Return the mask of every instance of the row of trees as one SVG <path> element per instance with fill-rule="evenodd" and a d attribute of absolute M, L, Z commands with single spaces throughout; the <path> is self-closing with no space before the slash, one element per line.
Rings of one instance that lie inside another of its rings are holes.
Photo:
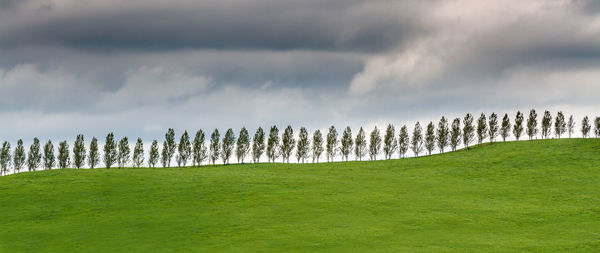
<path fill-rule="evenodd" d="M 237 138 L 231 128 L 227 130 L 222 139 L 218 128 L 211 133 L 209 143 L 205 143 L 205 133 L 198 129 L 192 141 L 187 131 L 182 134 L 177 144 L 174 129 L 168 129 L 161 150 L 157 140 L 153 140 L 148 152 L 147 163 L 150 167 L 155 167 L 160 162 L 163 167 L 170 167 L 173 160 L 180 166 L 185 166 L 191 161 L 192 165 L 197 166 L 207 161 L 214 164 L 220 159 L 225 164 L 230 163 L 231 157 L 235 156 L 238 163 L 243 163 L 248 156 L 256 164 L 264 154 L 270 162 L 274 162 L 281 157 L 283 162 L 288 162 L 294 154 L 298 162 L 306 162 L 312 158 L 312 162 L 318 162 L 324 154 L 328 163 L 338 156 L 347 161 L 352 154 L 358 161 L 366 157 L 374 161 L 382 152 L 386 159 L 390 159 L 397 153 L 399 158 L 404 158 L 409 149 L 417 156 L 426 151 L 429 156 L 436 148 L 442 153 L 449 147 L 454 152 L 461 144 L 467 148 L 476 141 L 479 145 L 487 139 L 494 143 L 499 136 L 504 142 L 512 134 L 518 142 L 525 133 L 529 139 L 537 138 L 538 134 L 543 138 L 550 138 L 553 134 L 557 139 L 566 134 L 571 137 L 575 130 L 575 123 L 572 115 L 567 120 L 561 111 L 553 118 L 549 111 L 545 111 L 539 125 L 537 111 L 531 110 L 526 121 L 523 113 L 518 112 L 512 124 L 507 113 L 500 121 L 497 114 L 493 113 L 488 117 L 482 113 L 476 121 L 473 115 L 468 114 L 461 119 L 456 117 L 451 123 L 443 116 L 435 127 L 433 121 L 427 124 L 424 130 L 418 121 L 410 134 L 406 125 L 402 126 L 397 133 L 392 123 L 388 125 L 382 137 L 377 126 L 373 129 L 368 138 L 362 126 L 355 137 L 349 127 L 344 128 L 340 138 L 335 127 L 331 126 L 325 135 L 319 130 L 314 131 L 311 138 L 305 127 L 301 127 L 296 140 L 292 126 L 287 126 L 280 137 L 278 126 L 272 126 L 267 136 L 263 129 L 259 126 L 252 139 L 245 127 L 241 129 Z M 84 135 L 78 135 L 73 145 L 72 156 L 69 145 L 66 141 L 58 142 L 58 156 L 55 156 L 53 141 L 46 142 L 42 149 L 39 139 L 35 138 L 26 154 L 22 139 L 17 141 L 17 146 L 12 152 L 10 144 L 5 141 L 0 150 L 0 168 L 3 176 L 11 166 L 15 172 L 19 172 L 26 167 L 31 171 L 41 167 L 46 169 L 71 167 L 82 168 L 87 164 L 91 169 L 99 166 L 101 158 L 97 139 L 93 137 L 86 152 Z M 138 138 L 134 147 L 132 156 L 127 136 L 115 141 L 114 133 L 109 133 L 106 137 L 103 149 L 102 161 L 105 168 L 129 166 L 131 162 L 134 167 L 142 167 L 146 158 L 142 139 Z M 581 122 L 581 133 L 584 138 L 590 137 L 592 126 L 587 115 Z M 600 117 L 596 117 L 593 123 L 594 135 L 600 138 Z"/>

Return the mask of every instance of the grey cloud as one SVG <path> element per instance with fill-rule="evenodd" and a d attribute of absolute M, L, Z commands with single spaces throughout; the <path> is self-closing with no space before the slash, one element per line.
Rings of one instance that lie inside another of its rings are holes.
<path fill-rule="evenodd" d="M 37 136 L 56 139 L 73 138 L 77 132 L 101 137 L 111 130 L 119 135 L 140 136 L 147 140 L 160 139 L 169 126 L 178 130 L 219 129 L 276 125 L 306 126 L 310 129 L 349 125 L 353 128 L 387 123 L 412 125 L 416 121 L 438 120 L 440 116 L 457 117 L 467 112 L 511 112 L 533 108 L 572 111 L 578 115 L 597 113 L 600 75 L 600 21 L 593 9 L 598 7 L 595 1 L 527 0 L 482 1 L 476 0 L 440 1 L 237 1 L 202 2 L 182 0 L 167 3 L 160 1 L 121 1 L 30 0 L 8 5 L 0 11 L 0 131 L 6 138 Z M 353 85 L 361 82 L 369 88 L 365 93 L 352 90 Z"/>
<path fill-rule="evenodd" d="M 206 49 L 333 50 L 346 50 L 372 52 L 395 48 L 404 40 L 425 31 L 424 27 L 419 27 L 421 6 L 412 1 L 400 2 L 378 1 L 278 1 L 255 0 L 240 2 L 227 1 L 217 2 L 208 1 L 191 4 L 184 1 L 162 3 L 119 5 L 113 8 L 73 5 L 57 2 L 50 8 L 40 11 L 38 5 L 31 4 L 19 9 L 12 14 L 8 12 L 3 13 L 0 44 L 4 49 L 25 46 L 56 45 L 91 50 L 121 49 L 136 50 L 168 50 L 185 48 Z"/>

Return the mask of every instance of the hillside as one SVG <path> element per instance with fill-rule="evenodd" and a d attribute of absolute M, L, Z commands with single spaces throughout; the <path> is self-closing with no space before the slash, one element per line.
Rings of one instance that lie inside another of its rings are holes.
<path fill-rule="evenodd" d="M 502 252 L 523 251 L 579 251 L 596 252 L 600 250 L 600 139 L 563 139 L 486 144 L 465 150 L 427 157 L 382 161 L 309 164 L 249 164 L 188 168 L 61 170 L 32 172 L 0 177 L 0 252 L 109 252 L 272 251 L 278 252 L 297 251 L 410 251 Z"/>

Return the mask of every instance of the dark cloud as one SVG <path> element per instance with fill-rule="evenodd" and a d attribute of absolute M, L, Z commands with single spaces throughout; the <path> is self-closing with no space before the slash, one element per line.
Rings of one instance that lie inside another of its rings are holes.
<path fill-rule="evenodd" d="M 7 48 L 26 46 L 55 45 L 75 48 L 92 49 L 162 50 L 177 49 L 206 49 L 337 50 L 376 52 L 396 47 L 405 40 L 425 31 L 424 27 L 419 26 L 421 16 L 417 10 L 418 5 L 400 2 L 376 1 L 246 1 L 233 4 L 232 1 L 188 3 L 180 4 L 176 1 L 171 3 L 123 6 L 112 8 L 93 8 L 78 5 L 74 6 L 55 4 L 45 10 L 31 10 L 27 9 L 15 12 L 25 16 L 31 15 L 30 19 L 9 17 L 2 19 L 0 46 Z"/>

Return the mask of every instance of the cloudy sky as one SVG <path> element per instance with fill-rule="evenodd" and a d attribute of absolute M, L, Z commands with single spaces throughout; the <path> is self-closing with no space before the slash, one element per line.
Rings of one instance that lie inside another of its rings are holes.
<path fill-rule="evenodd" d="M 457 0 L 453 1 L 419 0 L 398 1 L 318 0 L 225 0 L 217 1 L 171 0 L 120 1 L 114 0 L 0 0 L 0 139 L 13 141 L 35 137 L 72 140 L 78 132 L 103 138 L 109 130 L 120 136 L 162 139 L 167 127 L 174 127 L 176 131 L 247 126 L 251 129 L 272 124 L 325 128 L 332 124 L 339 128 L 349 125 L 353 127 L 390 123 L 398 125 L 438 119 L 442 116 L 457 117 L 467 113 L 513 112 L 532 108 L 562 110 L 568 114 L 600 116 L 600 0 Z"/>

